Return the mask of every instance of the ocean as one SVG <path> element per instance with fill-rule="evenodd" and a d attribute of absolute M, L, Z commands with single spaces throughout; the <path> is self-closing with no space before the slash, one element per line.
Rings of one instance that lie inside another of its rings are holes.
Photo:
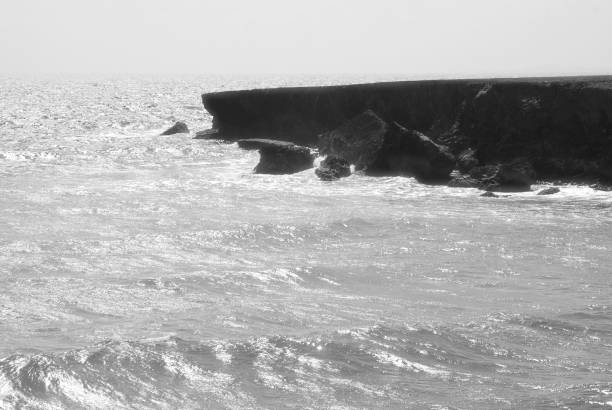
<path fill-rule="evenodd" d="M 587 409 L 612 407 L 612 193 L 575 185 L 561 186 L 561 193 L 544 197 L 531 192 L 484 199 L 477 190 L 423 185 L 404 177 L 369 177 L 359 173 L 334 182 L 319 181 L 312 169 L 297 174 L 276 176 L 253 174 L 259 153 L 239 149 L 236 144 L 192 139 L 194 132 L 211 127 L 212 117 L 202 109 L 200 93 L 258 87 L 352 83 L 396 78 L 352 77 L 90 76 L 4 77 L 0 81 L 0 409 L 405 409 Z M 186 121 L 192 134 L 158 135 L 177 120 Z"/>

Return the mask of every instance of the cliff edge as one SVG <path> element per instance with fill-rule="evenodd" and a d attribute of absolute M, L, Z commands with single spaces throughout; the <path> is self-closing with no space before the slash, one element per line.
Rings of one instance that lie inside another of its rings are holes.
<path fill-rule="evenodd" d="M 531 161 L 539 179 L 567 179 L 612 182 L 612 76 L 594 77 L 451 80 L 412 81 L 333 86 L 262 89 L 202 94 L 203 106 L 214 116 L 213 125 L 222 139 L 263 138 L 280 139 L 312 147 L 318 147 L 320 134 L 331 131 L 369 109 L 385 121 L 422 133 L 436 143 L 446 146 L 458 158 L 467 150 L 479 164 L 499 163 L 521 157 Z"/>

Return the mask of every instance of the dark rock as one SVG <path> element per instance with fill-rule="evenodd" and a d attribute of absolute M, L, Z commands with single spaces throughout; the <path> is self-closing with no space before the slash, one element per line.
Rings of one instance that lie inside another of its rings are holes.
<path fill-rule="evenodd" d="M 423 134 L 417 131 L 407 129 L 396 123 L 388 124 L 372 111 L 369 110 L 348 121 L 335 130 L 322 134 L 319 139 L 319 150 L 321 154 L 338 156 L 354 164 L 356 169 L 365 169 L 368 175 L 397 175 L 412 176 L 423 182 L 431 182 L 446 181 L 455 164 L 455 159 L 446 148 L 435 143 Z"/>
<path fill-rule="evenodd" d="M 213 126 L 219 129 L 222 138 L 234 140 L 247 137 L 284 138 L 289 137 L 291 142 L 312 146 L 317 146 L 317 136 L 338 128 L 348 120 L 371 108 L 387 124 L 399 123 L 407 129 L 419 130 L 438 144 L 443 143 L 459 156 L 468 148 L 473 149 L 480 164 L 504 163 L 519 157 L 527 157 L 540 178 L 548 180 L 581 178 L 588 184 L 596 183 L 596 178 L 612 179 L 612 77 L 586 77 L 418 81 L 322 87 L 304 87 L 220 92 L 202 95 L 204 106 L 213 116 Z M 461 159 L 457 165 L 464 174 L 474 166 L 474 161 Z"/>
<path fill-rule="evenodd" d="M 473 168 L 470 172 L 469 176 L 479 181 L 479 188 L 489 191 L 514 192 L 529 191 L 535 179 L 535 173 L 530 163 L 524 158 L 518 158 L 502 164 L 481 166 Z"/>
<path fill-rule="evenodd" d="M 202 100 L 205 108 L 214 118 L 213 123 L 227 139 L 237 139 L 246 137 L 263 138 L 284 138 L 291 135 L 291 141 L 301 145 L 316 146 L 318 135 L 337 128 L 350 119 L 369 109 L 373 110 L 389 123 L 396 121 L 410 129 L 417 129 L 436 137 L 452 125 L 463 101 L 474 93 L 475 86 L 442 81 L 423 82 L 411 82 L 314 87 L 305 87 L 232 91 L 204 94 Z"/>
<path fill-rule="evenodd" d="M 296 146 L 295 144 L 290 142 L 277 140 L 267 139 L 241 139 L 236 142 L 240 148 L 248 150 L 257 150 L 263 147 L 275 147 L 284 146 L 289 147 Z"/>
<path fill-rule="evenodd" d="M 528 160 L 524 158 L 518 158 L 509 162 L 501 164 L 498 172 L 495 178 L 499 183 L 501 187 L 506 188 L 509 190 L 524 191 L 530 190 L 531 186 L 535 181 L 535 172 L 532 166 Z"/>
<path fill-rule="evenodd" d="M 386 136 L 385 141 L 374 162 L 367 169 L 368 175 L 401 175 L 412 176 L 422 182 L 448 182 L 449 176 L 455 165 L 455 158 L 446 147 L 437 144 L 423 134 L 415 130 L 408 130 L 396 123 L 389 125 L 389 131 Z"/>
<path fill-rule="evenodd" d="M 472 178 L 477 180 L 481 182 L 490 180 L 494 178 L 498 174 L 499 170 L 499 165 L 485 165 L 481 166 L 475 167 L 470 170 L 468 175 Z"/>
<path fill-rule="evenodd" d="M 165 136 L 170 135 L 181 133 L 189 133 L 189 130 L 186 124 L 187 123 L 181 122 L 183 121 L 178 121 L 171 127 L 159 135 Z"/>
<path fill-rule="evenodd" d="M 528 157 L 538 174 L 543 178 L 574 177 L 578 172 L 593 175 L 599 174 L 607 152 L 612 148 L 611 130 L 612 122 L 612 89 L 610 79 L 594 78 L 570 79 L 542 79 L 531 81 L 492 81 L 484 85 L 473 99 L 468 99 L 465 108 L 459 117 L 457 133 L 468 136 L 470 147 L 475 148 L 481 161 L 490 163 L 520 157 Z"/>
<path fill-rule="evenodd" d="M 595 190 L 608 192 L 611 191 L 612 191 L 612 185 L 608 184 L 603 184 L 605 183 L 597 182 L 599 183 L 591 184 L 590 187 L 591 188 Z"/>
<path fill-rule="evenodd" d="M 319 136 L 319 152 L 324 155 L 336 156 L 342 158 L 355 165 L 358 170 L 367 168 L 374 162 L 385 141 L 385 136 L 388 130 L 388 124 L 372 111 L 368 110 L 346 122 L 336 129 Z"/>
<path fill-rule="evenodd" d="M 550 195 L 555 194 L 560 192 L 560 189 L 556 187 L 548 187 L 550 188 L 543 189 L 538 192 L 537 195 Z"/>
<path fill-rule="evenodd" d="M 474 149 L 468 148 L 457 155 L 457 168 L 462 172 L 467 172 L 479 165 L 478 159 L 476 157 L 476 153 Z"/>
<path fill-rule="evenodd" d="M 482 185 L 480 181 L 468 175 L 459 174 L 455 176 L 446 184 L 450 187 L 467 188 L 478 188 Z"/>
<path fill-rule="evenodd" d="M 327 156 L 321 163 L 319 167 L 315 170 L 315 174 L 322 180 L 329 181 L 337 179 L 344 177 L 347 177 L 351 175 L 350 165 L 348 161 L 342 158 L 334 156 Z"/>
<path fill-rule="evenodd" d="M 269 140 L 265 142 L 260 142 L 259 150 L 260 156 L 260 161 L 254 170 L 256 173 L 265 174 L 290 174 L 303 171 L 313 167 L 314 156 L 308 148 L 281 141 Z"/>
<path fill-rule="evenodd" d="M 492 192 L 488 191 L 480 195 L 482 197 L 490 197 L 497 198 L 500 196 Z"/>
<path fill-rule="evenodd" d="M 220 135 L 218 130 L 213 128 L 214 129 L 209 129 L 205 130 L 197 131 L 194 137 L 194 139 L 217 139 L 221 136 Z"/>

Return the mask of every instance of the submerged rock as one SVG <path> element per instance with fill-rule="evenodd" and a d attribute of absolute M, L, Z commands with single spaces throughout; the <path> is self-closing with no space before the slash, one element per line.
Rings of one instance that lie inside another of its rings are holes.
<path fill-rule="evenodd" d="M 260 161 L 254 169 L 255 173 L 266 174 L 290 174 L 303 171 L 313 167 L 314 157 L 309 148 L 282 141 L 266 140 L 260 140 L 254 143 L 258 146 L 252 149 L 258 149 L 260 154 Z"/>
<path fill-rule="evenodd" d="M 163 136 L 176 134 L 181 133 L 189 133 L 189 130 L 186 124 L 187 123 L 181 122 L 183 121 L 178 121 L 171 127 L 167 129 L 167 130 L 160 134 L 161 135 Z"/>
<path fill-rule="evenodd" d="M 315 174 L 322 180 L 329 181 L 337 179 L 344 177 L 347 177 L 351 175 L 350 165 L 348 161 L 342 158 L 334 156 L 329 156 L 323 160 L 320 165 L 316 170 L 315 168 Z"/>
<path fill-rule="evenodd" d="M 319 139 L 319 150 L 321 154 L 337 156 L 355 164 L 356 169 L 364 169 L 368 175 L 397 175 L 412 176 L 423 182 L 435 182 L 448 180 L 455 163 L 453 155 L 444 147 L 435 143 L 423 134 L 415 130 L 409 130 L 396 123 L 388 124 L 370 109 L 353 118 L 334 130 L 321 135 Z"/>
<path fill-rule="evenodd" d="M 560 189 L 556 187 L 548 187 L 550 188 L 543 189 L 538 192 L 537 195 L 550 195 L 555 194 L 560 192 Z"/>

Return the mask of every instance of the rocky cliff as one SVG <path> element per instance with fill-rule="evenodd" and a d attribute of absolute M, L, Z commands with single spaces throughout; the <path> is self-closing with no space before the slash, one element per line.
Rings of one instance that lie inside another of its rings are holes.
<path fill-rule="evenodd" d="M 339 127 L 348 120 L 368 110 L 375 112 L 382 119 L 422 133 L 437 143 L 445 145 L 457 156 L 469 148 L 480 165 L 506 161 L 522 156 L 531 161 L 539 178 L 599 179 L 612 181 L 612 77 L 573 77 L 569 78 L 550 78 L 418 81 L 337 86 L 266 89 L 211 93 L 202 95 L 204 106 L 214 117 L 213 126 L 223 139 L 256 138 L 269 138 L 286 140 L 302 145 L 317 146 L 319 135 Z"/>

